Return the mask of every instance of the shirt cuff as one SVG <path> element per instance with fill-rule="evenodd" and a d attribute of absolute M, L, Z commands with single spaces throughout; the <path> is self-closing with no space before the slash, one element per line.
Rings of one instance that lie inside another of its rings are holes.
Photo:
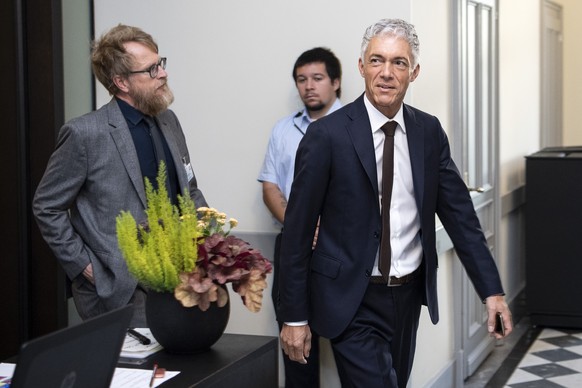
<path fill-rule="evenodd" d="M 301 321 L 297 322 L 285 322 L 286 325 L 295 327 L 300 326 L 304 326 L 308 324 L 308 321 Z"/>

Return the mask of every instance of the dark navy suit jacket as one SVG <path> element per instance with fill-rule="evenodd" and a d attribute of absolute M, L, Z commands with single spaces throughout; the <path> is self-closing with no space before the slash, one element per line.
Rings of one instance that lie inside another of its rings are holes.
<path fill-rule="evenodd" d="M 279 321 L 292 322 L 308 320 L 311 327 L 322 336 L 332 339 L 342 333 L 354 316 L 368 286 L 380 240 L 382 226 L 380 213 L 375 155 L 371 127 L 362 95 L 353 102 L 333 113 L 312 123 L 299 146 L 296 159 L 295 176 L 285 217 L 279 276 L 280 293 L 277 311 Z M 482 300 L 489 296 L 503 292 L 497 269 L 483 234 L 468 191 L 451 157 L 448 139 L 437 118 L 410 106 L 403 105 L 416 202 L 420 216 L 425 288 L 425 301 L 433 323 L 438 322 L 437 278 L 438 260 L 435 239 L 435 213 L 439 216 L 477 292 Z M 312 251 L 312 242 L 318 219 L 320 224 L 316 248 Z"/>

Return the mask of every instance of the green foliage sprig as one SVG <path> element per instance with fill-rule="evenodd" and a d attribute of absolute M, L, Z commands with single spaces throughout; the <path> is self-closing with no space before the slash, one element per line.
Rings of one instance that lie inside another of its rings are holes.
<path fill-rule="evenodd" d="M 225 306 L 229 298 L 224 284 L 231 283 L 234 291 L 240 295 L 243 302 L 250 312 L 258 312 L 262 307 L 263 292 L 267 287 L 266 276 L 273 271 L 271 264 L 259 251 L 252 248 L 250 244 L 230 234 L 232 228 L 238 224 L 235 219 L 227 219 L 226 214 L 213 208 L 203 207 L 197 208 L 188 195 L 178 197 L 178 207 L 171 204 L 166 187 L 166 166 L 161 162 L 156 181 L 159 189 L 155 190 L 149 180 L 145 180 L 146 196 L 147 200 L 146 221 L 138 224 L 129 212 L 121 212 L 116 220 L 117 236 L 120 249 L 130 272 L 142 286 L 160 292 L 173 292 L 176 299 L 185 307 L 198 306 L 202 311 L 206 311 L 214 301 L 220 307 Z"/>
<path fill-rule="evenodd" d="M 197 239 L 202 236 L 198 229 L 198 222 L 195 204 L 188 195 L 178 197 L 179 208 L 171 204 L 166 187 L 166 180 L 167 174 L 165 164 L 161 163 L 156 181 L 158 189 L 154 189 L 150 181 L 145 179 L 146 198 L 148 206 L 146 211 L 147 221 L 138 224 L 130 212 L 123 211 L 116 219 L 117 238 L 120 250 L 127 264 L 130 273 L 145 287 L 157 291 L 174 291 L 175 287 L 180 283 L 179 274 L 183 272 L 192 272 L 195 268 L 198 255 Z"/>

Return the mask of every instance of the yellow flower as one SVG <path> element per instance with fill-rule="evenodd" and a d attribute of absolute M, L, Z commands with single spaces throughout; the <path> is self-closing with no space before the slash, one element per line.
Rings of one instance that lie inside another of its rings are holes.
<path fill-rule="evenodd" d="M 144 287 L 158 291 L 173 291 L 176 299 L 186 307 L 198 306 L 202 311 L 206 311 L 213 302 L 220 308 L 228 304 L 228 294 L 224 285 L 230 282 L 234 291 L 239 294 L 248 310 L 257 313 L 262 307 L 263 291 L 267 288 L 266 277 L 272 270 L 272 265 L 258 250 L 254 250 L 248 243 L 230 234 L 232 229 L 239 224 L 237 220 L 214 208 L 204 207 L 196 208 L 189 196 L 178 197 L 179 207 L 172 206 L 165 189 L 166 174 L 165 165 L 161 163 L 157 179 L 159 191 L 155 190 L 148 179 L 144 181 L 148 206 L 146 210 L 147 221 L 139 225 L 130 213 L 124 211 L 116 218 L 116 227 L 119 245 L 129 270 Z M 224 227 L 228 219 L 229 227 Z"/>

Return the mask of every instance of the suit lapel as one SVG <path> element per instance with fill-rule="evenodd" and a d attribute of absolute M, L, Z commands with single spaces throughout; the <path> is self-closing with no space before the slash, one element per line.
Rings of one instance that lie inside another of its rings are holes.
<path fill-rule="evenodd" d="M 415 196 L 419 213 L 422 209 L 422 200 L 424 192 L 423 182 L 425 182 L 424 151 L 424 145 L 425 139 L 423 127 L 417 122 L 415 113 L 406 103 L 404 106 L 404 117 L 407 134 L 407 140 L 411 164 Z"/>
<path fill-rule="evenodd" d="M 185 188 L 188 189 L 188 181 L 184 165 L 185 160 L 181 160 L 182 154 L 180 151 L 173 127 L 170 124 L 166 116 L 161 115 L 156 118 L 159 127 L 162 132 L 167 143 L 176 168 L 180 192 L 183 196 Z"/>
<path fill-rule="evenodd" d="M 359 159 L 376 193 L 378 193 L 378 186 L 375 155 L 374 150 L 374 146 L 370 121 L 364 104 L 363 93 L 359 98 L 355 100 L 351 107 L 347 112 L 348 117 L 353 121 L 347 123 L 347 130 L 350 136 Z"/>
<path fill-rule="evenodd" d="M 107 105 L 107 109 L 109 120 L 110 132 L 126 171 L 145 209 L 146 206 L 146 199 L 144 183 L 134 143 L 128 128 L 126 121 L 121 112 L 115 99 L 112 99 L 110 103 Z"/>

